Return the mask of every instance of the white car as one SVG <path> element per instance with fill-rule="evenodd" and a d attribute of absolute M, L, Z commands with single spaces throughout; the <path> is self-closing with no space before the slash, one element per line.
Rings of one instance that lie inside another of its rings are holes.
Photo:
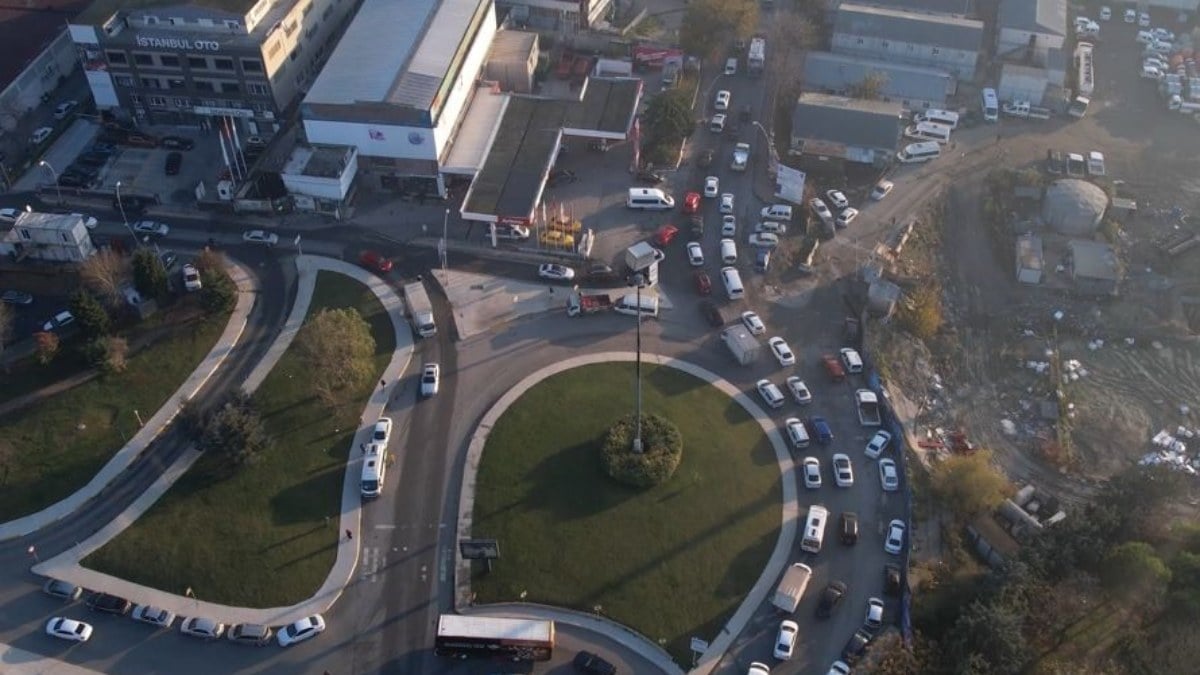
<path fill-rule="evenodd" d="M 63 120 L 78 106 L 78 102 L 74 100 L 69 100 L 59 104 L 55 107 L 53 115 L 55 120 Z"/>
<path fill-rule="evenodd" d="M 779 244 L 779 236 L 773 233 L 761 232 L 750 233 L 748 240 L 749 245 L 760 248 L 775 249 Z"/>
<path fill-rule="evenodd" d="M 22 210 L 17 208 L 2 208 L 0 211 L 0 221 L 10 222 L 14 222 L 22 212 Z"/>
<path fill-rule="evenodd" d="M 749 666 L 747 673 L 747 675 L 769 675 L 770 671 L 768 666 L 760 662 L 752 662 Z"/>
<path fill-rule="evenodd" d="M 134 222 L 132 229 L 136 232 L 142 234 L 147 234 L 159 236 L 167 236 L 169 232 L 169 226 L 164 223 L 148 220 Z"/>
<path fill-rule="evenodd" d="M 98 220 L 94 217 L 79 213 L 73 213 L 69 215 L 83 219 L 86 229 L 95 229 L 98 225 Z"/>
<path fill-rule="evenodd" d="M 706 198 L 716 198 L 719 193 L 719 178 L 715 176 L 708 176 L 705 180 L 703 193 Z"/>
<path fill-rule="evenodd" d="M 803 461 L 803 475 L 805 488 L 816 489 L 821 487 L 822 482 L 819 459 L 808 455 Z"/>
<path fill-rule="evenodd" d="M 199 272 L 195 266 L 191 264 L 185 264 L 182 268 L 182 276 L 185 288 L 188 292 L 200 290 L 202 287 L 202 283 Z"/>
<path fill-rule="evenodd" d="M 725 111 L 729 109 L 731 101 L 731 93 L 726 90 L 719 90 L 716 94 L 715 105 L 715 109 L 719 111 Z"/>
<path fill-rule="evenodd" d="M 1175 34 L 1168 30 L 1163 28 L 1153 28 L 1150 33 L 1154 41 L 1172 43 L 1175 41 Z"/>
<path fill-rule="evenodd" d="M 875 201 L 879 201 L 885 198 L 894 189 L 894 182 L 887 180 L 880 180 L 875 186 L 870 194 L 870 198 Z"/>
<path fill-rule="evenodd" d="M 777 221 L 762 221 L 755 224 L 754 232 L 761 233 L 770 233 L 780 235 L 787 233 L 787 224 Z"/>
<path fill-rule="evenodd" d="M 877 459 L 886 450 L 892 439 L 892 435 L 888 431 L 879 430 L 868 443 L 865 450 L 865 454 L 868 459 Z"/>
<path fill-rule="evenodd" d="M 813 212 L 823 221 L 827 223 L 831 222 L 833 218 L 832 214 L 824 202 L 819 198 L 813 198 L 809 201 L 809 205 Z"/>
<path fill-rule="evenodd" d="M 199 617 L 185 618 L 180 625 L 180 632 L 184 634 L 203 639 L 218 639 L 224 632 L 225 628 L 224 624 L 210 619 Z"/>
<path fill-rule="evenodd" d="M 280 646 L 285 647 L 311 639 L 325 630 L 326 626 L 324 619 L 320 614 L 317 614 L 297 621 L 279 630 L 277 635 L 277 639 Z"/>
<path fill-rule="evenodd" d="M 131 618 L 136 621 L 162 628 L 170 628 L 176 617 L 175 613 L 168 610 L 153 606 L 147 605 L 136 605 L 131 614 Z"/>
<path fill-rule="evenodd" d="M 785 419 L 785 429 L 788 437 L 794 448 L 802 448 L 807 446 L 809 442 L 807 431 L 802 421 L 798 418 L 793 417 Z"/>
<path fill-rule="evenodd" d="M 40 127 L 31 134 L 30 141 L 31 145 L 39 145 L 46 141 L 53 133 L 53 129 L 50 127 Z"/>
<path fill-rule="evenodd" d="M 893 492 L 898 490 L 899 484 L 899 478 L 897 466 L 893 460 L 889 458 L 880 459 L 879 468 L 882 491 L 889 492 Z"/>
<path fill-rule="evenodd" d="M 725 113 L 716 113 L 711 119 L 709 128 L 712 133 L 720 133 L 724 130 L 727 117 Z"/>
<path fill-rule="evenodd" d="M 51 332 L 74 323 L 75 320 L 71 312 L 64 310 L 56 314 L 43 324 L 43 332 Z"/>
<path fill-rule="evenodd" d="M 769 408 L 781 408 L 784 402 L 784 398 L 778 387 L 773 383 L 766 379 L 762 379 L 756 382 L 756 389 L 761 397 Z"/>
<path fill-rule="evenodd" d="M 851 671 L 849 666 L 844 662 L 839 660 L 833 663 L 826 675 L 850 675 Z"/>
<path fill-rule="evenodd" d="M 370 440 L 371 443 L 381 444 L 385 446 L 389 443 L 393 425 L 392 419 L 387 417 L 381 417 L 376 423 L 373 428 Z"/>
<path fill-rule="evenodd" d="M 765 325 L 757 313 L 750 311 L 742 312 L 741 318 L 742 322 L 746 327 L 749 332 L 753 335 L 759 335 L 765 333 Z"/>
<path fill-rule="evenodd" d="M 852 464 L 849 456 L 843 453 L 837 453 L 832 456 L 832 462 L 835 484 L 839 487 L 852 487 L 854 482 Z"/>
<path fill-rule="evenodd" d="M 835 209 L 846 209 L 849 205 L 849 201 L 840 190 L 832 189 L 826 192 L 826 197 Z"/>
<path fill-rule="evenodd" d="M 848 227 L 858 216 L 860 212 L 856 209 L 851 207 L 843 210 L 836 220 L 836 226 L 843 228 Z"/>
<path fill-rule="evenodd" d="M 732 214 L 734 211 L 734 195 L 731 193 L 723 193 L 720 197 L 719 211 L 723 214 Z"/>
<path fill-rule="evenodd" d="M 269 233 L 263 230 L 251 230 L 243 232 L 243 241 L 247 243 L 257 243 L 264 244 L 268 246 L 273 246 L 277 245 L 279 237 L 273 233 Z"/>
<path fill-rule="evenodd" d="M 1102 6 L 1099 12 L 1099 19 L 1102 21 L 1107 21 L 1111 20 L 1112 16 L 1112 12 L 1111 8 L 1107 6 Z"/>
<path fill-rule="evenodd" d="M 866 615 L 863 626 L 873 633 L 879 629 L 882 625 L 883 621 L 884 603 L 881 599 L 874 597 L 868 598 L 868 605 Z"/>
<path fill-rule="evenodd" d="M 544 279 L 556 281 L 569 281 L 574 279 L 575 275 L 574 269 L 563 265 L 552 263 L 546 263 L 540 265 L 538 269 L 538 276 Z"/>
<path fill-rule="evenodd" d="M 906 528 L 905 522 L 899 519 L 895 519 L 890 522 L 884 548 L 886 552 L 895 555 L 900 553 L 903 547 Z"/>
<path fill-rule="evenodd" d="M 47 635 L 64 640 L 76 642 L 85 642 L 89 640 L 93 631 L 92 626 L 87 623 L 63 617 L 53 617 L 46 623 L 45 630 Z"/>
<path fill-rule="evenodd" d="M 776 659 L 783 660 L 787 660 L 791 659 L 799 630 L 798 624 L 794 621 L 786 620 L 781 622 L 779 629 L 773 654 Z"/>
<path fill-rule="evenodd" d="M 781 366 L 790 366 L 795 365 L 796 361 L 794 353 L 792 352 L 784 339 L 780 337 L 773 337 L 768 340 L 768 344 L 775 357 L 779 362 Z"/>
<path fill-rule="evenodd" d="M 691 266 L 696 267 L 700 267 L 704 265 L 704 258 L 701 245 L 699 242 L 693 241 L 688 243 L 686 249 L 688 258 Z"/>
<path fill-rule="evenodd" d="M 440 366 L 436 363 L 428 363 L 423 366 L 421 380 L 420 389 L 422 397 L 431 397 L 436 395 L 439 391 L 440 373 Z"/>
<path fill-rule="evenodd" d="M 1151 21 L 1149 14 L 1146 12 L 1140 12 L 1138 16 L 1138 23 L 1139 27 L 1150 27 Z"/>
<path fill-rule="evenodd" d="M 786 381 L 786 385 L 796 402 L 801 405 L 806 405 L 812 403 L 812 395 L 809 389 L 803 380 L 798 376 L 789 376 Z"/>
<path fill-rule="evenodd" d="M 736 236 L 737 227 L 736 224 L 736 216 L 729 214 L 725 214 L 722 219 L 722 226 L 721 233 L 722 237 L 732 237 Z"/>
<path fill-rule="evenodd" d="M 1136 23 L 1137 19 L 1137 12 L 1133 9 L 1126 9 L 1124 13 L 1124 22 L 1127 23 L 1132 24 Z"/>

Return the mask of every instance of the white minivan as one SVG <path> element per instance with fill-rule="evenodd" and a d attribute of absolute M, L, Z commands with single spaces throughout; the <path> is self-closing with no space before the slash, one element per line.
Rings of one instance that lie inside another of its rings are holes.
<path fill-rule="evenodd" d="M 668 210 L 674 208 L 675 202 L 673 198 L 662 190 L 657 188 L 630 188 L 628 192 L 627 207 L 632 209 L 655 210 Z"/>
<path fill-rule="evenodd" d="M 938 109 L 929 109 L 916 113 L 913 117 L 913 122 L 917 123 L 924 122 L 931 122 L 944 125 L 950 127 L 952 130 L 957 128 L 959 121 L 959 114 L 956 112 Z"/>
<path fill-rule="evenodd" d="M 907 127 L 904 133 L 907 137 L 919 140 L 933 141 L 944 144 L 949 142 L 952 130 L 951 128 L 945 125 L 932 122 L 919 122 Z"/>
<path fill-rule="evenodd" d="M 376 498 L 381 494 L 386 472 L 386 460 L 384 446 L 377 443 L 372 443 L 366 448 L 361 477 L 361 494 L 363 498 L 368 499 Z"/>
<path fill-rule="evenodd" d="M 731 266 L 721 268 L 721 277 L 726 290 L 727 296 L 730 300 L 736 300 L 741 299 L 744 295 L 744 288 L 738 270 Z"/>
<path fill-rule="evenodd" d="M 912 143 L 903 148 L 897 155 L 897 160 L 902 163 L 918 163 L 932 160 L 940 156 L 941 152 L 941 147 L 939 143 L 931 141 Z"/>
<path fill-rule="evenodd" d="M 652 294 L 642 294 L 639 299 L 638 294 L 634 293 L 623 296 L 614 304 L 613 308 L 616 312 L 633 316 L 641 315 L 651 317 L 657 317 L 659 312 L 659 301 L 658 297 Z"/>
<path fill-rule="evenodd" d="M 761 209 L 761 217 L 764 219 L 791 221 L 792 217 L 792 206 L 784 204 L 775 204 Z"/>
<path fill-rule="evenodd" d="M 728 265 L 733 265 L 737 263 L 738 253 L 735 241 L 730 238 L 724 238 L 719 241 L 720 250 L 720 254 L 723 264 Z"/>

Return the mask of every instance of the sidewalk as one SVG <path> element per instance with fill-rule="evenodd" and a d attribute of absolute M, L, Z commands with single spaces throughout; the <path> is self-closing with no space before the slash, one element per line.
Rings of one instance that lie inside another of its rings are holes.
<path fill-rule="evenodd" d="M 213 347 L 196 369 L 123 448 L 118 451 L 87 485 L 68 497 L 36 513 L 0 524 L 0 541 L 27 535 L 72 514 L 98 495 L 119 475 L 126 470 L 174 418 L 178 411 L 179 402 L 195 395 L 222 364 L 239 339 L 247 323 L 249 313 L 257 297 L 256 279 L 243 268 L 231 262 L 229 272 L 238 289 L 237 301 L 226 328 Z"/>
<path fill-rule="evenodd" d="M 156 502 L 200 455 L 193 450 L 186 453 L 123 513 L 98 532 L 74 548 L 33 568 L 34 573 L 65 580 L 80 586 L 116 594 L 138 604 L 150 604 L 187 616 L 205 616 L 227 624 L 248 623 L 277 626 L 325 611 L 335 603 L 352 577 L 359 554 L 361 503 L 359 491 L 360 459 L 352 453 L 344 475 L 339 532 L 349 530 L 355 535 L 352 539 L 340 539 L 334 564 L 320 589 L 311 598 L 292 606 L 261 609 L 235 607 L 206 602 L 143 586 L 81 567 L 79 561 L 123 531 Z M 333 259 L 300 255 L 296 260 L 299 284 L 296 302 L 283 330 L 243 385 L 246 392 L 254 392 L 291 343 L 307 315 L 318 271 L 329 271 L 349 276 L 369 287 L 379 299 L 392 321 L 398 345 L 382 377 L 390 382 L 396 382 L 408 365 L 413 351 L 411 332 L 404 320 L 401 299 L 382 279 L 357 266 Z M 381 414 L 392 392 L 388 389 L 374 389 L 362 416 L 363 420 L 374 420 Z M 351 448 L 367 440 L 373 426 L 364 424 L 354 438 Z"/>
<path fill-rule="evenodd" d="M 670 357 L 643 353 L 643 361 L 678 369 L 708 382 L 730 397 L 756 419 L 772 444 L 783 480 L 780 536 L 761 574 L 739 607 L 690 672 L 697 675 L 706 675 L 712 671 L 771 591 L 790 561 L 800 518 L 794 462 L 776 425 L 758 403 L 732 384 L 711 371 L 691 363 Z M 600 633 L 636 652 L 651 662 L 657 663 L 664 673 L 681 673 L 681 669 L 655 642 L 613 621 L 567 609 L 519 603 L 509 603 L 490 606 L 471 607 L 471 560 L 457 561 L 455 607 L 463 613 L 502 616 L 535 616 L 552 619 Z M 608 352 L 584 355 L 555 363 L 530 374 L 502 396 L 484 415 L 470 441 L 461 479 L 461 494 L 458 517 L 458 537 L 470 538 L 473 517 L 476 476 L 488 434 L 502 414 L 530 388 L 546 378 L 567 370 L 594 363 L 635 361 L 637 355 L 632 352 Z"/>

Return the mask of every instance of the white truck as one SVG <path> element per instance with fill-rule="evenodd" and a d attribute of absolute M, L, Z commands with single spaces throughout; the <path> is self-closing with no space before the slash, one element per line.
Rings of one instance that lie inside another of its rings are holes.
<path fill-rule="evenodd" d="M 750 155 L 750 144 L 744 143 L 737 143 L 734 148 L 732 157 L 731 170 L 741 172 L 746 170 Z"/>
<path fill-rule="evenodd" d="M 772 598 L 772 604 L 784 613 L 793 614 L 796 610 L 811 579 L 813 572 L 810 566 L 800 563 L 794 563 L 785 573 Z"/>
<path fill-rule="evenodd" d="M 765 66 L 765 39 L 760 37 L 755 37 L 750 41 L 747 62 L 747 70 L 750 75 L 761 75 Z"/>
<path fill-rule="evenodd" d="M 867 427 L 876 427 L 881 426 L 881 416 L 878 398 L 876 393 L 867 389 L 858 389 L 855 393 L 855 397 L 860 425 Z"/>
<path fill-rule="evenodd" d="M 1050 119 L 1052 112 L 1047 108 L 1033 106 L 1027 101 L 1014 101 L 1003 104 L 1002 111 L 1005 115 L 1018 118 L 1027 119 Z"/>
<path fill-rule="evenodd" d="M 403 286 L 407 312 L 415 334 L 421 337 L 432 337 L 438 333 L 433 314 L 432 306 L 422 280 L 410 283 Z"/>
<path fill-rule="evenodd" d="M 757 358 L 762 349 L 760 344 L 747 329 L 741 326 L 734 326 L 721 331 L 722 339 L 737 362 L 745 366 L 751 365 Z"/>
<path fill-rule="evenodd" d="M 648 243 L 643 241 L 630 246 L 626 251 L 625 256 L 625 262 L 631 272 L 638 272 L 647 269 L 655 262 L 663 259 L 663 254 Z"/>

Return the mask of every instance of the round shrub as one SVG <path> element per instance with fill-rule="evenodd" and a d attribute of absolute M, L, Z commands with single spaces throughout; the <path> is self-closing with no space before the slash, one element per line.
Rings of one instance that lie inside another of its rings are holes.
<path fill-rule="evenodd" d="M 635 416 L 631 414 L 623 417 L 613 424 L 606 434 L 601 447 L 602 462 L 606 473 L 612 478 L 624 484 L 639 488 L 647 488 L 660 484 L 671 477 L 681 461 L 683 448 L 682 435 L 674 424 L 660 415 L 642 415 L 642 453 L 635 453 L 632 448 L 635 429 Z"/>

